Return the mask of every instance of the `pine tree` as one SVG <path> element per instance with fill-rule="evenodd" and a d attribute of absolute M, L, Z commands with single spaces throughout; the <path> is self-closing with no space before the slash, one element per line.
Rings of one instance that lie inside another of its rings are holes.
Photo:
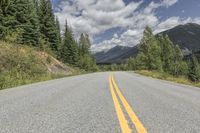
<path fill-rule="evenodd" d="M 183 62 L 183 57 L 184 57 L 182 52 L 178 45 L 175 45 L 174 50 L 174 55 L 173 62 L 171 62 L 171 65 L 169 73 L 170 73 L 175 76 L 182 75 L 184 75 L 188 73 L 188 66 L 186 62 L 184 60 Z"/>
<path fill-rule="evenodd" d="M 137 66 L 136 68 L 136 62 L 135 58 L 130 58 L 128 59 L 126 64 L 127 64 L 126 70 L 136 70 Z"/>
<path fill-rule="evenodd" d="M 73 48 L 73 56 L 74 54 L 73 58 L 74 64 L 76 66 L 78 66 L 79 58 L 80 60 L 78 48 L 78 44 L 75 40 L 74 38 L 72 46 Z"/>
<path fill-rule="evenodd" d="M 162 67 L 165 72 L 169 72 L 170 70 L 170 68 L 174 58 L 174 49 L 172 45 L 172 43 L 168 36 L 166 34 L 165 36 L 161 35 L 158 37 L 158 42 L 161 48 L 161 55 Z"/>
<path fill-rule="evenodd" d="M 20 41 L 24 44 L 30 44 L 34 46 L 38 46 L 39 40 L 39 26 L 38 18 L 36 13 L 37 13 L 35 6 L 35 2 L 34 4 L 33 1 L 27 0 L 18 0 L 17 9 L 18 9 L 17 12 L 20 13 L 16 15 L 18 16 L 17 18 L 19 22 L 20 23 L 23 30 L 22 37 Z M 21 12 L 19 11 L 24 10 Z"/>
<path fill-rule="evenodd" d="M 86 55 L 90 54 L 90 48 L 91 44 L 89 38 L 90 37 L 86 34 L 87 35 L 81 34 L 79 41 L 79 52 L 81 56 L 82 54 L 82 56 L 86 54 L 88 54 Z"/>
<path fill-rule="evenodd" d="M 39 39 L 39 29 L 38 25 L 37 16 L 35 8 L 33 1 L 27 0 L 16 0 L 14 1 L 5 0 L 1 1 L 1 6 L 2 8 L 0 12 L 2 12 L 3 17 L 0 19 L 1 23 L 1 32 L 0 34 L 1 38 L 7 41 L 18 42 L 16 43 L 26 44 L 30 44 L 34 46 L 38 46 Z"/>
<path fill-rule="evenodd" d="M 188 76 L 191 81 L 196 82 L 200 80 L 200 69 L 199 64 L 197 58 L 193 55 L 192 54 L 192 59 L 190 60 L 189 67 L 189 72 Z"/>
<path fill-rule="evenodd" d="M 65 30 L 65 31 L 63 43 L 61 47 L 61 55 L 60 55 L 62 60 L 66 63 L 72 64 L 73 65 L 77 65 L 78 61 L 78 45 L 77 45 L 73 36 L 72 31 L 68 25 L 66 21 Z"/>
<path fill-rule="evenodd" d="M 144 36 L 139 46 L 139 53 L 137 58 L 141 61 L 140 64 L 142 68 L 150 70 L 160 70 L 162 69 L 161 54 L 161 50 L 160 46 L 159 46 L 157 41 L 152 32 L 151 28 L 147 26 L 144 32 Z"/>
<path fill-rule="evenodd" d="M 86 70 L 91 71 L 95 71 L 99 68 L 97 68 L 95 58 L 91 55 L 90 50 L 91 43 L 89 39 L 89 35 L 85 34 L 86 35 L 82 34 L 81 35 L 79 41 L 79 56 L 80 58 L 79 63 L 79 67 Z"/>
<path fill-rule="evenodd" d="M 40 31 L 42 35 L 43 40 L 44 40 L 48 43 L 49 43 L 50 48 L 55 51 L 59 50 L 58 49 L 58 44 L 59 46 L 58 41 L 59 39 L 57 33 L 57 29 L 55 19 L 55 17 L 53 13 L 51 1 L 49 0 L 40 0 L 40 5 L 39 3 L 40 7 L 39 12 L 40 28 Z"/>
<path fill-rule="evenodd" d="M 1 0 L 0 3 L 0 39 L 5 40 L 6 40 L 7 36 L 11 35 L 11 34 L 15 33 L 16 29 L 16 26 L 18 23 L 16 19 L 16 14 L 15 16 L 16 11 L 14 1 L 8 0 Z"/>
<path fill-rule="evenodd" d="M 9 0 L 1 0 L 0 3 L 0 8 L 1 14 L 5 16 L 6 15 L 8 10 L 11 3 L 11 1 Z"/>
<path fill-rule="evenodd" d="M 61 31 L 59 21 L 57 17 L 56 18 L 56 31 L 58 40 L 57 38 L 57 40 L 58 42 L 56 43 L 61 44 L 61 39 L 62 41 L 61 36 L 61 32 L 60 34 Z"/>
<path fill-rule="evenodd" d="M 61 35 L 61 31 L 59 21 L 57 17 L 56 18 L 56 29 L 57 39 L 58 37 L 57 41 L 57 45 L 58 49 L 57 54 L 59 56 L 61 49 L 62 40 Z"/>
<path fill-rule="evenodd" d="M 4 1 L 0 1 L 0 39 L 2 39 L 3 35 L 3 29 L 4 31 L 3 26 L 3 16 L 4 18 L 3 13 L 2 6 L 3 8 L 3 3 L 2 2 Z"/>
<path fill-rule="evenodd" d="M 40 1 L 41 0 L 33 0 L 34 5 L 36 10 L 36 12 L 39 16 L 40 7 L 39 9 Z"/>
<path fill-rule="evenodd" d="M 91 44 L 89 37 L 88 33 L 87 35 L 86 33 L 85 36 L 86 43 L 84 47 L 87 52 L 85 53 L 90 54 L 90 50 Z"/>

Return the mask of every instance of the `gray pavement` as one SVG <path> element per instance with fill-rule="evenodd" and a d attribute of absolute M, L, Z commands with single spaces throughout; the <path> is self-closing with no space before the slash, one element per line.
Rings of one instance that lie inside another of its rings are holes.
<path fill-rule="evenodd" d="M 120 127 L 110 92 L 108 79 L 110 72 L 105 72 L 103 73 L 99 73 L 89 74 L 48 81 L 0 91 L 0 133 L 121 133 Z M 114 74 L 115 80 L 122 92 L 124 96 L 149 133 L 200 133 L 200 89 L 198 88 L 192 87 L 145 77 L 131 72 L 115 72 Z"/>

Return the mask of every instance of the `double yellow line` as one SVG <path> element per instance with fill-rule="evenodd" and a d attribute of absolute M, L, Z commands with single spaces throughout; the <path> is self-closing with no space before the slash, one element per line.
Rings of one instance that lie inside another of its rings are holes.
<path fill-rule="evenodd" d="M 109 77 L 109 84 L 111 93 L 115 108 L 118 118 L 122 132 L 123 133 L 130 133 L 132 132 L 130 127 L 129 127 L 127 119 L 126 119 L 121 107 L 118 100 L 117 96 L 117 94 L 119 98 L 130 119 L 133 125 L 135 125 L 135 127 L 138 133 L 147 133 L 147 132 L 143 125 L 138 118 L 127 101 L 126 100 L 124 96 L 122 94 L 114 79 L 113 75 L 111 74 Z"/>

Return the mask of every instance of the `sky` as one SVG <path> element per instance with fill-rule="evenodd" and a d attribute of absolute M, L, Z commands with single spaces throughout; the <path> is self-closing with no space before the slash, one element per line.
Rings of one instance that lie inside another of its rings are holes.
<path fill-rule="evenodd" d="M 117 45 L 126 46 L 133 46 L 137 45 L 140 41 L 143 35 L 144 28 L 148 25 L 153 29 L 154 34 L 161 32 L 174 27 L 181 24 L 191 23 L 195 23 L 200 24 L 200 0 L 52 0 L 55 14 L 59 19 L 61 27 L 61 29 L 64 29 L 65 22 L 67 21 L 69 25 L 73 30 L 74 36 L 78 39 L 81 33 L 85 33 L 89 34 L 92 44 L 92 48 L 91 48 L 93 52 L 98 52 L 103 50 L 107 50 Z"/>

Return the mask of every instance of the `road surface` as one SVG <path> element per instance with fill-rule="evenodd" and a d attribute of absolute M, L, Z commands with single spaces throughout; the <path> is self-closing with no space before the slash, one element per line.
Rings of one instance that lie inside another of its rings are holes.
<path fill-rule="evenodd" d="M 178 84 L 146 77 L 130 72 L 104 72 L 70 77 L 28 85 L 0 91 L 0 133 L 122 133 L 138 133 L 200 133 L 200 89 L 193 87 Z"/>

